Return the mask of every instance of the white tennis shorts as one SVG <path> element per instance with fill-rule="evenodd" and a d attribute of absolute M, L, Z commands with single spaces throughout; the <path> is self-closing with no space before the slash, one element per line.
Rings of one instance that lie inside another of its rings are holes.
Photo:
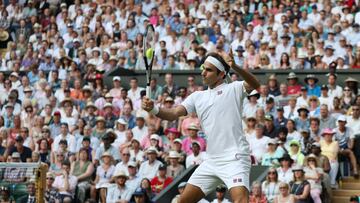
<path fill-rule="evenodd" d="M 220 160 L 208 159 L 201 163 L 199 167 L 195 171 L 190 178 L 188 182 L 189 183 L 200 188 L 205 195 L 207 195 L 213 191 L 219 184 L 224 183 L 229 190 L 234 187 L 241 186 L 246 187 L 249 191 L 249 185 L 251 162 L 250 157 L 237 159 L 234 156 L 234 159 L 228 160 Z"/>

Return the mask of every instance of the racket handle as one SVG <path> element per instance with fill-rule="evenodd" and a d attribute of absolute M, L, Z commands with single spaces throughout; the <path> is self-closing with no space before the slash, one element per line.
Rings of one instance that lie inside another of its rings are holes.
<path fill-rule="evenodd" d="M 151 99 L 151 89 L 149 85 L 147 85 L 146 88 L 146 96 Z"/>

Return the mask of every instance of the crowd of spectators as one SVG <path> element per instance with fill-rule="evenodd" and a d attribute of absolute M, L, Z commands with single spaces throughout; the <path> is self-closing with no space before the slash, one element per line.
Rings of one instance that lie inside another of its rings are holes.
<path fill-rule="evenodd" d="M 290 72 L 286 81 L 278 81 L 276 76 L 272 75 L 261 85 L 260 89 L 249 94 L 244 104 L 242 125 L 250 145 L 253 164 L 271 167 L 265 183 L 253 183 L 251 200 L 255 202 L 264 201 L 281 202 L 285 199 L 321 202 L 321 198 L 331 195 L 331 189 L 338 187 L 337 180 L 340 159 L 350 165 L 353 176 L 358 177 L 359 154 L 354 148 L 356 134 L 360 132 L 360 99 L 357 79 L 348 77 L 343 87 L 337 84 L 336 69 L 360 68 L 360 13 L 356 1 L 328 0 L 218 1 L 207 0 L 163 1 L 93 1 L 15 0 L 3 0 L 0 5 L 0 102 L 1 106 L 0 127 L 0 162 L 43 162 L 48 164 L 46 202 L 55 202 L 59 199 L 70 201 L 75 198 L 81 202 L 96 200 L 103 202 L 130 201 L 147 202 L 162 190 L 187 168 L 206 159 L 206 136 L 202 131 L 196 113 L 174 121 L 161 120 L 141 109 L 141 99 L 145 94 L 144 87 L 139 87 L 137 77 L 132 78 L 129 84 L 124 84 L 119 76 L 113 77 L 111 86 L 104 85 L 104 74 L 118 68 L 137 70 L 144 69 L 142 42 L 145 27 L 151 23 L 155 28 L 157 41 L 155 53 L 154 69 L 180 70 L 197 69 L 208 52 L 233 52 L 236 64 L 248 69 L 330 69 L 327 83 L 320 84 L 315 75 L 307 75 L 304 81 L 300 81 L 295 73 Z M 195 83 L 196 76 L 188 76 L 187 86 L 177 86 L 171 74 L 165 74 L 165 84 L 158 84 L 156 78 L 151 81 L 151 97 L 161 108 L 171 108 L 180 104 L 190 93 L 207 88 Z M 14 183 L 21 182 L 25 177 L 23 169 L 15 169 L 4 174 L 3 180 Z M 223 198 L 224 188 L 219 185 L 218 198 Z M 231 80 L 238 80 L 237 74 L 231 74 Z M 2 185 L 2 191 L 8 188 Z"/>

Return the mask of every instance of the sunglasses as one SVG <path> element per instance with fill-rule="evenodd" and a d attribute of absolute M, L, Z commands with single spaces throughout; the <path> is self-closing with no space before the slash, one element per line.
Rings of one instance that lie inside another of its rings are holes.
<path fill-rule="evenodd" d="M 344 89 L 344 91 L 350 91 L 350 89 Z"/>
<path fill-rule="evenodd" d="M 124 156 L 130 156 L 130 154 L 121 154 Z"/>
<path fill-rule="evenodd" d="M 276 172 L 268 172 L 268 174 L 276 174 Z"/>
<path fill-rule="evenodd" d="M 290 146 L 292 147 L 295 146 L 299 146 L 295 144 L 291 144 Z"/>
<path fill-rule="evenodd" d="M 286 187 L 279 187 L 279 189 L 289 189 Z"/>
<path fill-rule="evenodd" d="M 46 179 L 49 180 L 54 180 L 54 178 L 47 177 Z"/>

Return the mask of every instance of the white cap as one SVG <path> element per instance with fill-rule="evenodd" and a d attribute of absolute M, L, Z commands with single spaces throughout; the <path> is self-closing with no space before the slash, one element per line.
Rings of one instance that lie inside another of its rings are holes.
<path fill-rule="evenodd" d="M 340 115 L 337 120 L 338 122 L 341 121 L 346 122 L 347 120 L 345 115 Z"/>
<path fill-rule="evenodd" d="M 115 80 L 121 81 L 121 77 L 119 76 L 115 76 L 114 78 L 113 76 L 113 81 L 117 81 Z"/>
<path fill-rule="evenodd" d="M 119 118 L 116 122 L 123 125 L 127 125 L 128 124 L 123 118 Z"/>
<path fill-rule="evenodd" d="M 180 158 L 180 154 L 178 152 L 174 151 L 170 151 L 169 154 L 169 158 Z"/>
<path fill-rule="evenodd" d="M 154 139 L 159 141 L 160 137 L 158 134 L 152 134 L 150 137 L 150 139 Z"/>

